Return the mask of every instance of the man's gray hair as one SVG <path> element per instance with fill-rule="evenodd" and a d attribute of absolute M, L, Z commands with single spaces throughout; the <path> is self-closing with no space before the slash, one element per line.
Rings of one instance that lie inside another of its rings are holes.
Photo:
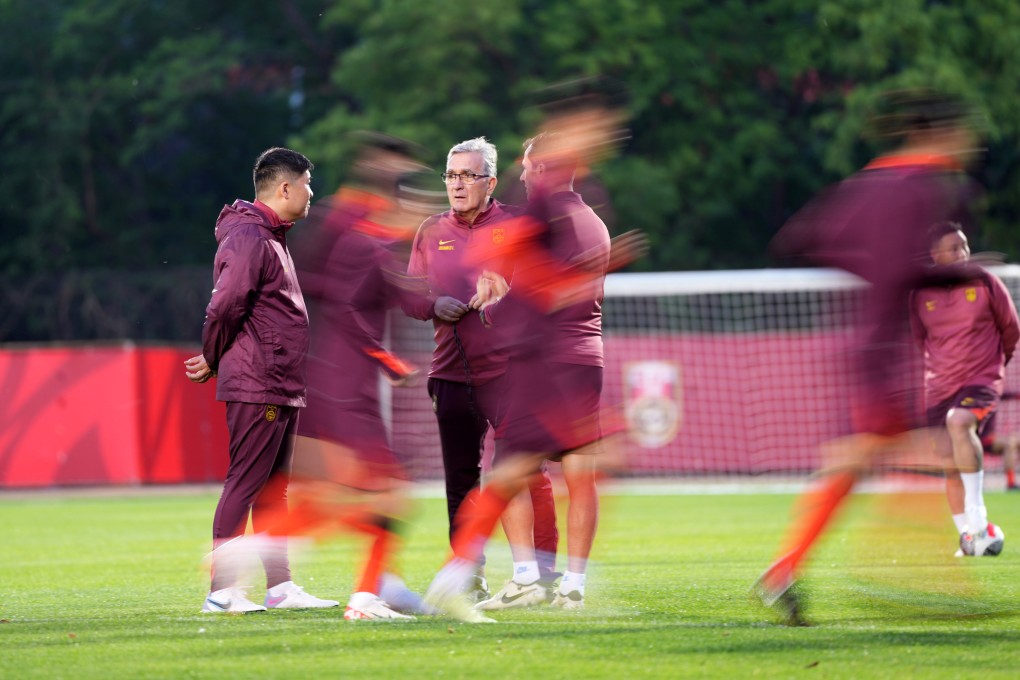
<path fill-rule="evenodd" d="M 497 148 L 483 136 L 476 138 L 464 141 L 457 144 L 451 148 L 448 154 L 447 161 L 448 166 L 452 155 L 462 153 L 476 153 L 480 154 L 483 160 L 485 174 L 495 178 L 497 174 Z"/>

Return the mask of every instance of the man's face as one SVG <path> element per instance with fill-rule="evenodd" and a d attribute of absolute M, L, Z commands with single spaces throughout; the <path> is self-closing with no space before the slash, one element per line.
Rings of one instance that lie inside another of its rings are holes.
<path fill-rule="evenodd" d="M 530 199 L 535 193 L 535 189 L 539 186 L 540 181 L 541 169 L 537 168 L 533 162 L 531 155 L 531 146 L 525 152 L 522 162 L 522 171 L 520 179 L 524 183 L 527 195 Z"/>
<path fill-rule="evenodd" d="M 478 178 L 473 184 L 466 184 L 461 178 L 445 185 L 450 205 L 454 212 L 471 220 L 487 206 L 488 199 L 496 183 L 496 178 L 492 177 Z M 476 175 L 485 175 L 484 160 L 480 154 L 475 152 L 453 154 L 449 159 L 446 170 L 446 174 L 457 174 L 472 173 Z"/>
<path fill-rule="evenodd" d="M 311 178 L 310 172 L 306 170 L 303 174 L 284 181 L 280 188 L 283 193 L 285 207 L 283 212 L 287 214 L 279 214 L 282 220 L 290 222 L 307 217 L 310 207 L 313 192 L 310 186 Z"/>
<path fill-rule="evenodd" d="M 969 257 L 970 253 L 969 245 L 965 236 L 962 231 L 954 231 L 942 237 L 935 245 L 931 252 L 932 259 L 936 265 L 946 265 L 958 263 L 966 261 Z"/>

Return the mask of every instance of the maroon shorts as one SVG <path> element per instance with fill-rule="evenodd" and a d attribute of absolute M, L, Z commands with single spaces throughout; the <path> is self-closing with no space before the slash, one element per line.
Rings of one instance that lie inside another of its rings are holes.
<path fill-rule="evenodd" d="M 602 436 L 599 417 L 603 377 L 603 367 L 540 361 L 510 361 L 507 372 L 507 391 L 505 397 L 505 415 L 497 431 L 497 437 L 503 440 L 503 446 L 497 448 L 494 460 L 524 452 L 547 454 L 550 459 L 557 460 L 563 454 L 599 440 Z"/>
<path fill-rule="evenodd" d="M 338 410 L 328 413 L 321 409 L 306 409 L 308 413 L 303 413 L 298 429 L 298 435 L 337 444 L 353 451 L 358 459 L 374 464 L 399 467 L 399 463 L 389 444 L 387 429 L 379 414 L 365 411 Z M 309 418 L 304 415 L 314 416 Z"/>
<path fill-rule="evenodd" d="M 948 412 L 953 409 L 962 408 L 970 411 L 978 418 L 978 434 L 984 442 L 986 436 L 994 433 L 993 417 L 1001 396 L 992 388 L 985 386 L 968 386 L 963 388 L 951 397 L 927 409 L 927 420 L 929 427 L 945 427 Z"/>
<path fill-rule="evenodd" d="M 993 411 L 983 420 L 980 436 L 983 449 L 986 453 L 996 453 L 995 449 L 996 439 L 996 417 L 997 411 Z"/>

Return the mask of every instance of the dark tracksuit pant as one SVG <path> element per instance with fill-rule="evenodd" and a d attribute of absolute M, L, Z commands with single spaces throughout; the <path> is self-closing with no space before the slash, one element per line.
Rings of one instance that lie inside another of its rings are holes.
<path fill-rule="evenodd" d="M 299 413 L 299 408 L 238 402 L 227 402 L 227 423 L 229 435 L 229 464 L 223 490 L 214 516 L 213 537 L 215 546 L 244 533 L 250 512 L 255 533 L 261 531 L 263 514 L 272 515 L 272 509 L 287 505 L 286 491 Z M 267 588 L 291 580 L 288 560 L 284 551 L 276 550 L 271 554 L 260 555 L 266 572 Z M 212 591 L 234 585 L 236 574 L 213 566 Z"/>

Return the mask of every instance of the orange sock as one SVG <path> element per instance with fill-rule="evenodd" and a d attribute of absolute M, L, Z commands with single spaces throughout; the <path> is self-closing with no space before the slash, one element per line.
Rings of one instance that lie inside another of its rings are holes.
<path fill-rule="evenodd" d="M 836 512 L 855 484 L 856 474 L 849 472 L 842 472 L 833 474 L 821 480 L 816 488 L 804 494 L 798 501 L 797 505 L 800 516 L 796 518 L 786 538 L 783 549 L 770 571 L 777 582 L 783 580 L 787 577 L 794 578 L 800 565 L 808 551 L 815 543 L 834 517 Z"/>
<path fill-rule="evenodd" d="M 472 562 L 477 561 L 482 554 L 484 547 L 510 500 L 487 488 L 473 491 L 464 501 L 458 513 L 455 530 L 451 543 L 454 555 Z"/>
<path fill-rule="evenodd" d="M 356 585 L 355 592 L 367 592 L 378 594 L 381 575 L 385 572 L 397 541 L 397 535 L 384 525 L 369 519 L 345 518 L 340 521 L 348 527 L 359 533 L 366 535 L 372 539 L 368 557 Z"/>
<path fill-rule="evenodd" d="M 378 595 L 381 575 L 385 570 L 394 542 L 395 534 L 382 527 L 375 527 L 374 538 L 369 551 L 369 556 L 363 570 L 355 592 L 370 592 Z"/>
<path fill-rule="evenodd" d="M 1014 468 L 1007 468 L 1006 473 L 1007 487 L 1016 487 L 1016 474 Z"/>

